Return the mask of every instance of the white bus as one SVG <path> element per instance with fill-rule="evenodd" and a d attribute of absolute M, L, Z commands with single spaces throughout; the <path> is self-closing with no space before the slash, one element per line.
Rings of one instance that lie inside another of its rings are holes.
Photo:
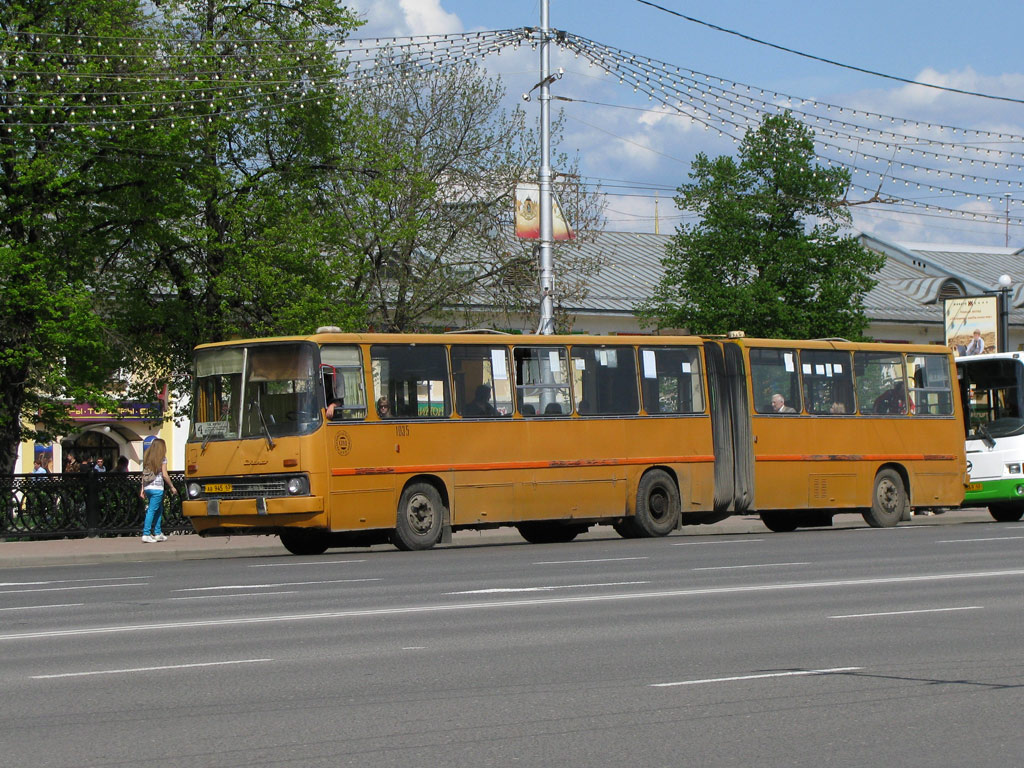
<path fill-rule="evenodd" d="M 1001 522 L 1019 521 L 1024 515 L 1024 405 L 1024 352 L 1010 352 L 958 358 L 956 362 L 967 419 L 966 452 L 970 479 L 965 498 L 964 506 L 987 506 L 994 519 Z"/>

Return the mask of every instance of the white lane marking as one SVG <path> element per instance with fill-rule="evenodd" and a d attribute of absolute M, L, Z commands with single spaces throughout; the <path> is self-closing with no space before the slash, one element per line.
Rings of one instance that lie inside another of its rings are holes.
<path fill-rule="evenodd" d="M 691 571 L 725 570 L 740 569 L 759 568 L 789 566 L 797 566 L 810 565 L 810 562 L 785 562 L 781 563 L 773 563 L 755 564 L 728 566 L 717 566 L 692 568 Z"/>
<path fill-rule="evenodd" d="M 918 609 L 899 611 L 838 615 L 829 616 L 830 619 L 840 619 L 869 617 L 890 616 L 944 612 L 963 611 L 981 609 L 983 606 L 964 606 L 962 607 L 955 607 L 924 609 Z"/>
<path fill-rule="evenodd" d="M 762 538 L 756 538 L 752 539 L 740 539 L 721 541 L 678 542 L 669 542 L 673 546 L 684 546 L 707 545 L 738 544 L 759 542 L 765 540 Z"/>
<path fill-rule="evenodd" d="M 810 676 L 834 674 L 861 670 L 863 667 L 839 667 L 839 668 L 793 671 L 735 676 L 650 684 L 650 687 L 671 687 L 751 680 L 800 676 Z"/>
<path fill-rule="evenodd" d="M 443 594 L 452 595 L 484 594 L 507 593 L 542 592 L 563 589 L 569 589 L 593 587 L 621 586 L 626 585 L 638 585 L 650 583 L 647 581 L 625 581 L 621 582 L 596 583 L 586 584 L 562 585 L 554 585 L 534 587 L 510 588 L 495 588 L 450 592 Z"/>
<path fill-rule="evenodd" d="M 297 591 L 277 591 L 273 592 L 264 592 L 242 593 L 185 596 L 167 598 L 170 600 L 191 600 L 214 599 L 263 596 L 272 595 L 297 594 Z"/>
<path fill-rule="evenodd" d="M 645 560 L 650 558 L 647 556 L 637 556 L 635 557 L 628 557 L 606 558 L 594 559 L 572 560 L 550 561 L 542 561 L 533 563 L 533 565 L 566 564 L 582 564 L 604 562 L 629 561 L 634 560 Z"/>
<path fill-rule="evenodd" d="M 942 540 L 935 542 L 939 544 L 954 543 L 999 541 L 1024 539 L 1024 536 L 1005 536 L 1003 537 L 971 538 L 967 538 L 951 540 Z"/>
<path fill-rule="evenodd" d="M 84 606 L 86 603 L 72 603 L 70 604 L 57 604 L 37 605 L 9 607 L 0 608 L 0 611 L 9 611 L 24 610 L 39 609 L 54 608 L 77 607 Z"/>
<path fill-rule="evenodd" d="M 316 561 L 294 562 L 259 564 L 251 564 L 247 566 L 251 568 L 284 567 L 322 566 L 343 565 L 355 563 L 362 563 L 367 561 L 364 559 L 356 560 L 330 561 Z"/>
<path fill-rule="evenodd" d="M 227 590 L 256 589 L 265 589 L 288 586 L 320 585 L 324 584 L 353 583 L 376 581 L 382 580 L 378 578 L 364 578 L 362 579 L 347 579 L 312 581 L 289 582 L 258 584 L 221 585 L 193 588 L 185 588 L 173 590 L 175 592 L 193 592 Z"/>
<path fill-rule="evenodd" d="M 198 663 L 131 668 L 64 673 L 31 676 L 31 679 L 39 680 L 104 675 L 162 671 L 180 669 L 201 668 L 205 667 L 234 665 L 269 662 L 274 660 L 269 658 L 251 659 Z"/>
<path fill-rule="evenodd" d="M 15 590 L 0 590 L 0 594 L 32 594 L 45 592 L 83 590 L 122 587 L 132 587 L 149 586 L 148 584 L 136 583 L 115 583 L 113 584 L 98 584 L 58 587 L 49 587 Z"/>
<path fill-rule="evenodd" d="M 37 586 L 57 584 L 80 583 L 110 581 L 121 581 L 153 578 L 149 575 L 145 576 L 106 577 L 102 578 L 76 579 L 48 580 L 40 581 L 10 582 L 0 582 L 0 587 Z"/>
<path fill-rule="evenodd" d="M 402 650 L 422 650 L 427 648 L 424 646 L 410 646 L 408 647 L 403 647 Z"/>
<path fill-rule="evenodd" d="M 1012 569 L 1003 571 L 991 571 L 909 576 L 899 576 L 813 582 L 801 582 L 670 590 L 651 592 L 626 592 L 577 596 L 528 598 L 513 600 L 428 605 L 297 614 L 287 614 L 129 625 L 123 625 L 0 634 L 0 641 L 5 641 L 110 634 L 155 630 L 234 626 L 318 620 L 334 620 L 348 618 L 437 613 L 487 609 L 502 609 L 644 599 L 680 598 L 742 593 L 888 585 L 905 585 L 912 582 L 949 581 L 989 578 L 1024 577 L 1024 569 Z"/>

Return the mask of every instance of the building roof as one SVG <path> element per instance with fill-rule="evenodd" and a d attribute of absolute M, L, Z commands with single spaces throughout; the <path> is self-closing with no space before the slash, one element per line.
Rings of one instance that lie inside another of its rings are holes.
<path fill-rule="evenodd" d="M 1010 324 L 1024 326 L 1024 249 L 1002 248 L 982 246 L 898 243 L 863 234 L 858 237 L 864 246 L 887 257 L 877 277 L 878 285 L 864 298 L 867 317 L 874 322 L 943 324 L 943 297 L 980 295 L 997 289 L 999 275 L 1008 274 L 1012 279 Z M 586 255 L 600 258 L 605 265 L 589 282 L 587 297 L 564 308 L 575 314 L 632 314 L 637 305 L 652 296 L 663 272 L 661 262 L 671 235 L 646 233 L 602 232 L 589 242 L 578 245 Z"/>

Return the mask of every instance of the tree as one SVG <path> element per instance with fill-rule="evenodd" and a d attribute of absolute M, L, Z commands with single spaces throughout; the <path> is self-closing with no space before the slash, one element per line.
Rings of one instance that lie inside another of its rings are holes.
<path fill-rule="evenodd" d="M 700 153 L 691 165 L 691 183 L 680 186 L 677 207 L 700 215 L 698 223 L 680 225 L 665 251 L 663 275 L 653 297 L 638 308 L 638 315 L 651 326 L 683 328 L 697 334 L 716 334 L 740 329 L 753 336 L 790 338 L 861 337 L 867 325 L 863 297 L 877 283 L 872 277 L 882 266 L 884 258 L 864 249 L 852 236 L 839 233 L 851 218 L 840 202 L 849 183 L 848 171 L 815 165 L 813 133 L 788 113 L 769 117 L 741 141 L 738 161 L 725 155 L 712 160 Z"/>
<path fill-rule="evenodd" d="M 474 322 L 471 306 L 491 306 L 506 318 L 535 310 L 538 287 L 536 257 L 531 242 L 518 242 L 511 232 L 516 183 L 535 179 L 539 151 L 520 108 L 508 112 L 501 106 L 505 91 L 499 79 L 488 76 L 476 62 L 453 63 L 442 68 L 424 68 L 386 51 L 378 59 L 372 83 L 358 95 L 360 109 L 383 124 L 383 156 L 393 158 L 390 165 L 366 180 L 363 190 L 349 196 L 331 194 L 346 220 L 350 251 L 361 259 L 350 289 L 368 305 L 368 322 L 379 331 L 407 331 L 445 324 Z M 573 164 L 562 154 L 554 162 L 568 173 L 559 177 L 555 186 L 562 193 L 568 219 L 584 238 L 596 229 L 603 206 L 595 193 L 581 193 L 572 184 Z M 561 295 L 580 290 L 579 277 L 598 267 L 570 245 L 560 247 Z M 556 143 L 560 127 L 553 131 Z"/>
<path fill-rule="evenodd" d="M 175 0 L 163 4 L 157 30 L 164 41 L 166 70 L 150 79 L 155 97 L 177 104 L 181 120 L 169 115 L 127 161 L 158 181 L 143 192 L 134 189 L 120 200 L 123 209 L 135 212 L 132 236 L 104 267 L 103 291 L 112 320 L 140 351 L 131 368 L 171 380 L 178 392 L 184 391 L 193 347 L 199 343 L 242 337 L 310 332 L 323 323 L 356 328 L 364 323 L 364 309 L 347 289 L 355 265 L 339 244 L 339 227 L 323 189 L 350 190 L 374 144 L 373 126 L 352 115 L 337 87 L 343 71 L 331 46 L 357 24 L 354 17 L 331 0 L 297 0 L 287 5 L 265 0 L 240 5 L 224 0 Z M 136 376 L 137 386 L 152 388 L 145 376 Z"/>
<path fill-rule="evenodd" d="M 90 125 L 89 106 L 101 100 L 116 103 L 140 59 L 103 55 L 102 43 L 111 38 L 137 38 L 146 20 L 137 0 L 23 0 L 0 6 L 0 340 L 0 476 L 12 474 L 20 440 L 26 437 L 48 440 L 65 426 L 68 402 L 109 402 L 109 376 L 121 361 L 119 345 L 101 319 L 90 280 L 111 239 L 125 222 L 112 202 L 125 178 L 115 150 L 124 137 L 112 129 Z"/>

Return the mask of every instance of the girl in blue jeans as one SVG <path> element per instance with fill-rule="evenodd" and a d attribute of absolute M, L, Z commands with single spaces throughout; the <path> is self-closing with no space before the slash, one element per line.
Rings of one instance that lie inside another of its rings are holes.
<path fill-rule="evenodd" d="M 147 510 L 143 526 L 142 541 L 146 543 L 166 542 L 167 537 L 161 531 L 163 500 L 165 487 L 177 496 L 177 490 L 174 486 L 167 472 L 166 445 L 164 440 L 158 438 L 153 440 L 150 446 L 145 453 L 143 461 L 142 485 L 139 497 L 147 501 Z"/>

